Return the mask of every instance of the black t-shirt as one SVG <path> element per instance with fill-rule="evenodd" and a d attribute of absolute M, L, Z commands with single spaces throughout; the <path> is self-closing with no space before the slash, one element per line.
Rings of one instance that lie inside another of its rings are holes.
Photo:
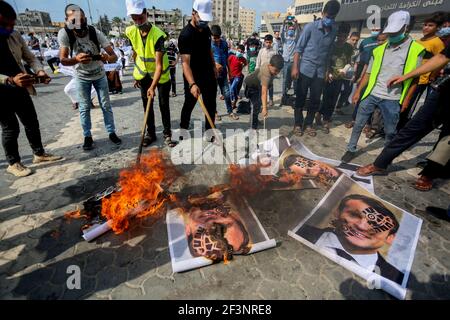
<path fill-rule="evenodd" d="M 0 37 L 0 73 L 9 77 L 15 76 L 20 73 L 22 73 L 22 71 L 16 61 L 9 47 L 6 37 Z"/>
<path fill-rule="evenodd" d="M 179 51 L 181 55 L 185 54 L 190 55 L 190 67 L 191 67 L 195 82 L 202 84 L 207 84 L 211 81 L 215 81 L 214 68 L 211 55 L 211 32 L 209 28 L 202 31 L 199 31 L 195 28 L 190 23 L 184 27 L 179 36 L 178 43 Z"/>
<path fill-rule="evenodd" d="M 442 55 L 443 54 L 448 58 L 450 59 L 450 45 L 446 45 L 448 46 L 442 51 Z"/>
<path fill-rule="evenodd" d="M 164 52 L 165 50 L 164 41 L 164 36 L 160 36 L 160 37 L 155 44 L 155 51 L 158 52 Z M 143 41 L 144 46 L 145 48 L 146 40 L 148 35 L 147 34 L 144 38 L 141 34 L 141 37 Z M 151 27 L 152 27 L 151 25 L 150 29 L 151 31 Z M 150 34 L 150 31 L 149 32 Z"/>

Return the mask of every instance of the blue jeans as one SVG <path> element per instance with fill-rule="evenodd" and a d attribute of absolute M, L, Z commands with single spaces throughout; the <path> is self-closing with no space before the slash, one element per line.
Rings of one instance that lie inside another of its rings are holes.
<path fill-rule="evenodd" d="M 91 104 L 91 89 L 93 85 L 98 95 L 98 99 L 103 113 L 104 122 L 107 132 L 110 134 L 115 132 L 114 117 L 110 100 L 108 83 L 106 75 L 98 80 L 85 80 L 77 78 L 76 81 L 76 85 L 79 97 L 79 108 L 81 124 L 84 137 L 92 137 L 91 132 L 91 118 L 90 114 Z"/>
<path fill-rule="evenodd" d="M 291 87 L 292 83 L 295 91 L 296 93 L 296 80 L 293 80 L 291 76 L 291 74 L 293 62 L 285 62 L 283 70 L 283 89 L 282 94 L 283 92 L 283 97 L 286 97 L 288 92 Z"/>
<path fill-rule="evenodd" d="M 373 113 L 376 107 L 380 109 L 384 120 L 385 142 L 386 147 L 394 137 L 396 132 L 396 127 L 399 120 L 400 110 L 400 105 L 398 100 L 387 100 L 375 97 L 376 96 L 370 95 L 360 103 L 355 122 L 348 147 L 348 151 L 352 152 L 356 152 L 358 140 L 365 125 Z"/>
<path fill-rule="evenodd" d="M 231 83 L 230 88 L 231 94 L 230 92 L 231 97 L 231 101 L 236 102 L 239 96 L 239 92 L 242 86 L 242 85 L 244 77 L 243 75 L 241 76 L 232 78 L 230 82 Z"/>
<path fill-rule="evenodd" d="M 225 103 L 227 110 L 228 114 L 232 113 L 233 111 L 231 101 L 230 93 L 230 89 L 227 76 L 223 77 L 221 77 L 217 79 L 217 80 L 220 90 L 224 97 Z"/>

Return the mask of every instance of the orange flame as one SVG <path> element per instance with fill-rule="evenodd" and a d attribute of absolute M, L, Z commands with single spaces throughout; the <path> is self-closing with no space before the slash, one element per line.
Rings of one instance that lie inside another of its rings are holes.
<path fill-rule="evenodd" d="M 163 187 L 168 185 L 176 179 L 179 175 L 174 166 L 168 161 L 164 159 L 161 151 L 153 150 L 147 155 L 142 157 L 140 164 L 124 170 L 120 172 L 119 183 L 121 191 L 113 194 L 108 198 L 102 199 L 102 216 L 110 220 L 113 231 L 117 234 L 121 233 L 128 229 L 130 219 L 135 218 L 142 218 L 158 214 L 167 202 L 176 199 L 174 195 L 165 194 Z"/>

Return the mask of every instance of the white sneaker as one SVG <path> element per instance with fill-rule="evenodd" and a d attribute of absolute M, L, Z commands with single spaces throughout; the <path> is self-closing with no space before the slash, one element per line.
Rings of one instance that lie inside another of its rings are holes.
<path fill-rule="evenodd" d="M 21 163 L 20 162 L 16 162 L 15 164 L 8 166 L 9 167 L 5 170 L 9 173 L 12 174 L 17 177 L 24 177 L 28 176 L 32 174 L 32 170 L 26 167 Z"/>

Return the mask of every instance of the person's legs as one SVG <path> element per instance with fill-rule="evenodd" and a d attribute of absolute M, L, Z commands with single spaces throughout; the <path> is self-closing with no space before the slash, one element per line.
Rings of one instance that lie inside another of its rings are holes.
<path fill-rule="evenodd" d="M 286 99 L 288 94 L 289 89 L 291 88 L 292 82 L 291 72 L 292 70 L 292 62 L 285 62 L 284 68 L 283 71 L 283 90 L 282 95 L 283 99 Z"/>
<path fill-rule="evenodd" d="M 400 105 L 398 101 L 394 100 L 382 100 L 378 106 L 380 109 L 382 114 L 384 130 L 385 134 L 385 146 L 389 144 L 394 137 L 396 133 L 396 129 L 398 122 L 400 114 Z"/>
<path fill-rule="evenodd" d="M 375 108 L 381 100 L 381 99 L 375 97 L 370 94 L 367 98 L 362 101 L 360 105 L 358 110 L 357 115 L 349 143 L 347 147 L 349 152 L 356 152 L 357 148 L 357 144 L 362 131 L 369 118 L 373 113 Z"/>
<path fill-rule="evenodd" d="M 349 101 L 348 101 L 353 88 L 353 82 L 350 80 L 342 80 L 343 89 L 342 90 L 340 93 L 339 101 L 337 103 L 337 109 L 340 109 L 345 106 L 349 104 Z"/>
<path fill-rule="evenodd" d="M 174 96 L 176 93 L 176 68 L 170 68 L 171 85 L 172 93 Z"/>
<path fill-rule="evenodd" d="M 186 81 L 184 85 L 185 96 L 185 100 L 181 111 L 180 128 L 188 130 L 190 125 L 191 114 L 197 102 L 195 98 L 191 93 L 189 87 L 189 85 Z"/>
<path fill-rule="evenodd" d="M 303 129 L 304 118 L 303 115 L 303 110 L 306 100 L 308 91 L 312 81 L 312 79 L 300 73 L 299 80 L 298 78 L 297 85 L 297 94 L 295 104 L 294 112 L 295 126 L 301 128 L 299 129 Z"/>
<path fill-rule="evenodd" d="M 433 122 L 433 116 L 438 108 L 439 100 L 439 95 L 436 91 L 431 91 L 423 106 L 406 125 L 405 127 L 400 130 L 390 142 L 382 151 L 373 164 L 378 168 L 386 169 L 391 164 L 395 158 L 415 144 L 428 134 L 434 129 Z"/>
<path fill-rule="evenodd" d="M 164 129 L 163 131 L 164 137 L 171 137 L 171 118 L 170 111 L 169 98 L 171 87 L 171 82 L 169 81 L 164 84 L 162 84 L 158 85 L 158 93 L 159 105 Z"/>
<path fill-rule="evenodd" d="M 400 113 L 399 121 L 397 126 L 397 130 L 398 130 L 402 129 L 411 118 L 417 105 L 419 101 L 426 89 L 427 89 L 428 85 L 424 84 L 421 85 L 419 84 L 416 89 L 407 108 L 407 109 Z"/>
<path fill-rule="evenodd" d="M 324 83 L 324 79 L 323 79 L 316 77 L 312 79 L 311 78 L 310 92 L 310 102 L 306 119 L 305 120 L 305 126 L 307 127 L 311 127 L 313 123 L 315 114 L 319 109 L 320 107 L 320 101 L 323 89 Z M 334 106 L 333 109 L 334 111 Z"/>
<path fill-rule="evenodd" d="M 237 88 L 239 83 L 239 77 L 235 77 L 230 80 L 230 97 L 233 105 L 236 103 L 238 96 Z"/>
<path fill-rule="evenodd" d="M 18 121 L 14 110 L 17 105 L 12 103 L 13 99 L 8 99 L 5 104 L 2 108 L 2 112 L 0 112 L 0 125 L 2 129 L 2 145 L 5 153 L 6 159 L 10 165 L 20 162 L 20 158 L 18 146 L 18 140 L 20 129 Z M 0 95 L 3 97 L 7 97 L 12 95 L 11 90 L 8 86 L 0 85 Z"/>
<path fill-rule="evenodd" d="M 98 94 L 98 97 L 101 109 L 102 109 L 105 127 L 108 133 L 111 134 L 115 133 L 115 128 L 114 117 L 110 100 L 109 93 L 108 80 L 105 76 L 93 82 L 94 87 Z"/>
<path fill-rule="evenodd" d="M 339 79 L 326 84 L 323 94 L 323 99 L 321 107 L 320 112 L 323 116 L 323 121 L 330 122 L 332 117 L 339 94 L 341 89 L 342 83 Z"/>
<path fill-rule="evenodd" d="M 248 97 L 250 101 L 252 106 L 251 125 L 252 129 L 258 129 L 258 117 L 261 110 L 262 101 L 261 100 L 261 90 L 257 88 L 247 88 L 247 97 Z"/>
<path fill-rule="evenodd" d="M 229 114 L 232 113 L 232 105 L 230 95 L 230 89 L 227 77 L 221 77 L 223 78 L 218 78 L 217 80 L 221 91 L 224 96 L 225 104 L 227 109 L 227 113 Z"/>
<path fill-rule="evenodd" d="M 151 108 L 148 114 L 147 121 L 147 137 L 151 140 L 156 140 L 156 134 L 155 121 L 154 110 L 153 105 L 154 107 L 154 101 L 151 101 L 150 108 Z M 141 97 L 143 102 L 144 116 L 145 114 L 147 109 L 148 97 L 147 93 L 153 81 L 149 75 L 146 75 L 140 82 Z"/>
<path fill-rule="evenodd" d="M 76 81 L 77 80 L 73 79 L 65 86 L 64 91 L 64 93 L 68 96 L 72 103 L 73 104 L 77 103 L 77 94 Z"/>
<path fill-rule="evenodd" d="M 214 125 L 215 119 L 214 115 L 216 114 L 217 110 L 217 86 L 215 82 L 213 82 L 215 83 L 202 85 L 200 89 L 201 90 L 203 101 Z M 205 131 L 211 129 L 212 129 L 210 124 L 205 114 Z"/>
<path fill-rule="evenodd" d="M 80 117 L 81 124 L 83 131 L 83 137 L 92 137 L 91 130 L 91 119 L 90 115 L 91 103 L 91 93 L 92 81 L 89 81 L 80 79 L 76 79 L 76 86 L 78 94 L 78 98 Z"/>

